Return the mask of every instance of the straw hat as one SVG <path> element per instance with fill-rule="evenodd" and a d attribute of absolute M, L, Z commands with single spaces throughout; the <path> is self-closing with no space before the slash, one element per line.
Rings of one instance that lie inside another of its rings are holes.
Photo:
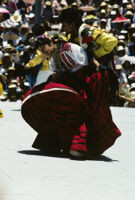
<path fill-rule="evenodd" d="M 9 52 L 15 50 L 15 47 L 11 46 L 10 44 L 6 44 L 3 49 L 3 51 Z M 4 56 L 8 56 L 10 55 L 4 54 Z"/>
<path fill-rule="evenodd" d="M 117 49 L 117 51 L 123 51 L 124 49 L 124 47 L 122 46 L 118 46 Z"/>
<path fill-rule="evenodd" d="M 10 18 L 12 21 L 17 23 L 21 21 L 22 18 L 19 12 L 17 10 Z"/>
<path fill-rule="evenodd" d="M 107 6 L 107 3 L 103 1 L 100 5 L 100 7 L 104 7 Z"/>
<path fill-rule="evenodd" d="M 0 74 L 0 78 L 5 81 L 6 79 L 7 81 L 7 76 L 1 73 Z"/>
<path fill-rule="evenodd" d="M 100 13 L 105 14 L 106 12 L 106 10 L 105 9 L 101 9 Z"/>
<path fill-rule="evenodd" d="M 125 16 L 133 16 L 133 12 L 129 10 L 125 13 Z"/>
<path fill-rule="evenodd" d="M 12 84 L 12 83 L 8 85 L 8 88 L 11 89 L 15 89 L 16 88 L 16 84 Z"/>
<path fill-rule="evenodd" d="M 51 1 L 46 1 L 45 4 L 47 6 L 51 6 L 52 5 Z"/>

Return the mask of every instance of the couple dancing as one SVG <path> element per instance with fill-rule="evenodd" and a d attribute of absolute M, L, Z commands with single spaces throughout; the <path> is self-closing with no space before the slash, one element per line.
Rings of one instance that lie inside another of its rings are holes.
<path fill-rule="evenodd" d="M 55 42 L 51 39 L 45 36 L 44 39 L 45 41 L 42 47 L 42 52 L 50 61 L 50 66 L 54 68 L 54 73 L 48 77 L 48 80 L 30 89 L 26 94 L 22 102 L 21 112 L 24 119 L 38 134 L 32 146 L 35 148 L 48 153 L 59 153 L 63 151 L 75 157 L 84 157 L 88 156 L 92 158 L 100 155 L 115 143 L 116 139 L 122 134 L 113 121 L 110 106 L 110 81 L 111 79 L 109 71 L 107 67 L 102 65 L 94 58 L 89 59 L 89 57 L 85 50 L 77 44 L 60 41 Z"/>

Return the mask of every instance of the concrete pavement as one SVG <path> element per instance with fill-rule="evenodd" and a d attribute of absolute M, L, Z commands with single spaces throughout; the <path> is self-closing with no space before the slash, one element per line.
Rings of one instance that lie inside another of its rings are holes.
<path fill-rule="evenodd" d="M 31 147 L 32 144 L 36 136 L 36 132 L 30 127 L 26 123 L 21 116 L 20 109 L 21 102 L 0 102 L 0 106 L 5 117 L 0 119 L 0 200 L 121 200 L 135 200 L 135 155 L 134 157 L 135 149 L 135 108 L 123 108 L 113 107 L 111 108 L 113 116 L 115 122 L 122 132 L 122 136 L 117 140 L 113 147 L 109 149 L 97 160 L 90 160 L 80 161 L 74 160 L 64 157 L 53 157 L 42 154 Z"/>

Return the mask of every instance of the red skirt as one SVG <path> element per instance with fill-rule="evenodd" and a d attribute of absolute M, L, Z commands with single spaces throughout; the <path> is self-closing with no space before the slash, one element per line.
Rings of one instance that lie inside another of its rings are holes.
<path fill-rule="evenodd" d="M 116 140 L 121 134 L 120 130 L 119 129 L 114 122 L 112 116 L 109 104 L 109 74 L 106 72 L 102 73 L 98 72 L 92 75 L 87 77 L 86 80 L 87 86 L 86 90 L 87 100 L 87 110 L 89 114 L 88 121 L 87 119 L 86 126 L 88 130 L 87 143 L 89 155 L 93 156 L 97 156 L 103 153 L 103 152 L 114 144 Z"/>
<path fill-rule="evenodd" d="M 33 147 L 49 152 L 53 152 L 62 149 L 69 150 L 72 143 L 73 138 L 76 133 L 78 133 L 79 128 L 84 121 L 86 120 L 86 116 L 85 107 L 83 102 L 84 100 L 76 91 L 69 87 L 63 84 L 54 83 L 50 82 L 48 83 L 44 83 L 37 86 L 28 91 L 24 98 L 22 102 L 21 112 L 24 119 L 38 134 L 36 139 L 33 144 Z"/>

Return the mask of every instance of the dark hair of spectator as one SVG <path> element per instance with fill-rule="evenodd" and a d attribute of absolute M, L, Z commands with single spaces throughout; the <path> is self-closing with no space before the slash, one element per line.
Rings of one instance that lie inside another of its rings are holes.
<path fill-rule="evenodd" d="M 35 24 L 32 28 L 32 32 L 37 36 L 42 35 L 45 31 L 45 30 L 44 26 L 43 26 L 39 24 Z"/>
<path fill-rule="evenodd" d="M 44 46 L 46 44 L 50 45 L 51 44 L 51 40 L 48 38 L 44 36 L 42 37 L 43 36 L 39 37 L 41 36 L 37 37 L 36 41 L 35 42 L 35 49 L 38 49 L 39 47 L 43 48 L 41 47 Z"/>
<path fill-rule="evenodd" d="M 67 22 L 69 24 L 73 23 L 74 21 L 76 25 L 76 26 L 80 26 L 82 23 L 82 18 L 83 12 L 80 10 L 73 8 L 69 8 L 62 10 L 62 11 L 59 17 L 59 21 L 62 22 Z"/>

